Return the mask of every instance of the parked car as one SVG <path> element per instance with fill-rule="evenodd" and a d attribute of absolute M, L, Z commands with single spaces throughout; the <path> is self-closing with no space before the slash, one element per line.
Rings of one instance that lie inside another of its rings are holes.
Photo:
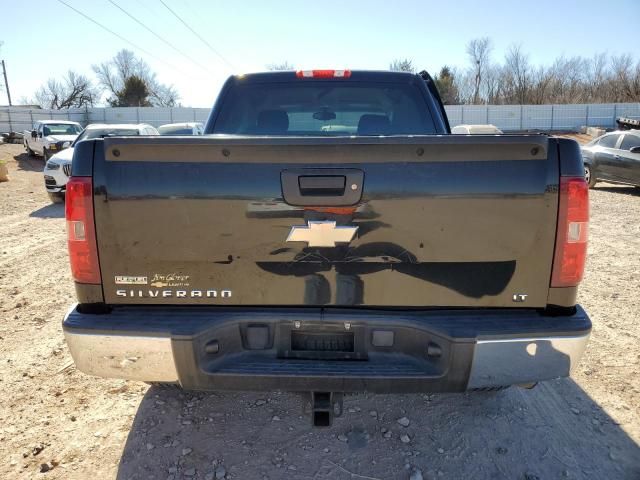
<path fill-rule="evenodd" d="M 591 188 L 599 181 L 603 181 L 640 186 L 640 130 L 626 130 L 611 132 L 601 136 L 581 147 L 585 173 L 585 178 Z"/>
<path fill-rule="evenodd" d="M 82 131 L 82 127 L 79 123 L 71 121 L 51 120 L 43 120 L 35 122 L 31 130 L 25 130 L 23 133 L 23 143 L 28 154 L 32 156 L 37 154 L 43 156 L 45 161 L 52 155 L 70 146 L 72 143 Z"/>
<path fill-rule="evenodd" d="M 188 390 L 310 391 L 314 425 L 329 425 L 343 392 L 457 392 L 530 384 L 568 375 L 581 359 L 592 327 L 588 316 L 575 300 L 585 263 L 589 201 L 579 146 L 574 140 L 540 135 L 480 136 L 450 134 L 445 110 L 431 76 L 399 72 L 318 70 L 258 73 L 228 79 L 208 120 L 203 137 L 99 138 L 77 144 L 67 196 L 68 249 L 77 300 L 62 322 L 66 340 L 78 370 L 92 375 L 177 384 Z M 254 201 L 273 203 L 267 211 L 260 205 L 249 211 Z M 322 130 L 332 124 L 344 126 L 345 130 Z"/>
<path fill-rule="evenodd" d="M 202 135 L 204 131 L 204 127 L 202 123 L 194 122 L 187 122 L 185 123 L 178 123 L 166 124 L 158 127 L 158 131 L 160 135 Z"/>
<path fill-rule="evenodd" d="M 157 130 L 149 124 L 91 124 L 84 130 L 68 148 L 52 156 L 45 164 L 44 173 L 45 186 L 50 199 L 54 203 L 61 203 L 64 199 L 66 189 L 66 185 L 71 174 L 71 164 L 75 145 L 79 142 L 83 140 L 113 136 L 159 135 Z"/>
<path fill-rule="evenodd" d="M 451 132 L 452 134 L 475 135 L 486 134 L 484 135 L 498 134 L 502 134 L 503 132 L 495 126 L 491 124 L 463 124 L 452 127 Z"/>

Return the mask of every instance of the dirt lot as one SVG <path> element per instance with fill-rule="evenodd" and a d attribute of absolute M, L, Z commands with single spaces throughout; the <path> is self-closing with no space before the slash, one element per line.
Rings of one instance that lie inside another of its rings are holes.
<path fill-rule="evenodd" d="M 565 478 L 640 479 L 640 191 L 627 187 L 603 185 L 593 190 L 590 257 L 580 300 L 592 317 L 595 328 L 585 357 L 573 378 L 543 383 L 532 391 L 514 388 L 496 394 L 355 396 L 345 398 L 345 414 L 329 429 L 311 429 L 300 398 L 289 394 L 206 394 L 169 391 L 139 383 L 93 378 L 74 370 L 59 324 L 75 297 L 67 263 L 62 205 L 50 205 L 43 188 L 42 160 L 26 158 L 20 145 L 0 145 L 0 158 L 8 161 L 11 181 L 0 184 L 0 387 L 5 393 L 0 409 L 0 478 L 125 479 L 231 478 L 236 479 L 390 479 L 483 478 L 534 479 Z M 406 428 L 396 421 L 404 416 L 410 421 Z"/>

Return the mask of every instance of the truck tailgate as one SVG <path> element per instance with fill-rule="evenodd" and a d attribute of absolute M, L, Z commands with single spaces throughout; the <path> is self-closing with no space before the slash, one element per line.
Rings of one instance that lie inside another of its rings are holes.
<path fill-rule="evenodd" d="M 94 162 L 95 220 L 105 303 L 114 304 L 336 305 L 406 307 L 543 307 L 547 303 L 556 229 L 559 174 L 557 144 L 546 136 L 419 136 L 367 138 L 237 137 L 109 138 L 96 142 Z"/>

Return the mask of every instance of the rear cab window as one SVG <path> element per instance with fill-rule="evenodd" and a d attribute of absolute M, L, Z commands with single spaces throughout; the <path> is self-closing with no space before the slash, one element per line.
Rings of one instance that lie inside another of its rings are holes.
<path fill-rule="evenodd" d="M 58 124 L 52 123 L 48 123 L 43 125 L 43 131 L 45 136 L 54 135 L 75 135 L 80 134 L 81 130 L 79 126 L 72 124 L 68 124 L 62 123 Z"/>
<path fill-rule="evenodd" d="M 297 136 L 358 136 L 381 135 L 426 135 L 436 133 L 436 127 L 422 91 L 412 82 L 387 82 L 365 81 L 351 79 L 339 80 L 292 79 L 291 81 L 273 82 L 252 82 L 232 84 L 227 90 L 211 133 L 218 134 Z"/>

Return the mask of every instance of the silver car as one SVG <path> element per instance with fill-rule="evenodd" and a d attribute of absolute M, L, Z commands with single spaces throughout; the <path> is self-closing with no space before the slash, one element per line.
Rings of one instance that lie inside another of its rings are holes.
<path fill-rule="evenodd" d="M 184 123 L 176 123 L 163 125 L 158 128 L 159 135 L 202 135 L 204 132 L 204 127 L 202 123 L 194 122 L 186 122 Z"/>
<path fill-rule="evenodd" d="M 158 131 L 150 125 L 146 124 L 91 124 L 79 135 L 69 148 L 67 148 L 49 158 L 45 165 L 44 172 L 45 187 L 49 197 L 53 203 L 60 203 L 64 201 L 66 190 L 66 185 L 71 175 L 71 168 L 74 149 L 76 144 L 81 141 L 112 136 L 153 135 L 158 135 Z"/>
<path fill-rule="evenodd" d="M 634 185 L 640 187 L 640 130 L 627 130 L 625 131 L 614 131 L 597 138 L 581 147 L 585 171 L 585 177 L 591 189 L 599 180 Z"/>

